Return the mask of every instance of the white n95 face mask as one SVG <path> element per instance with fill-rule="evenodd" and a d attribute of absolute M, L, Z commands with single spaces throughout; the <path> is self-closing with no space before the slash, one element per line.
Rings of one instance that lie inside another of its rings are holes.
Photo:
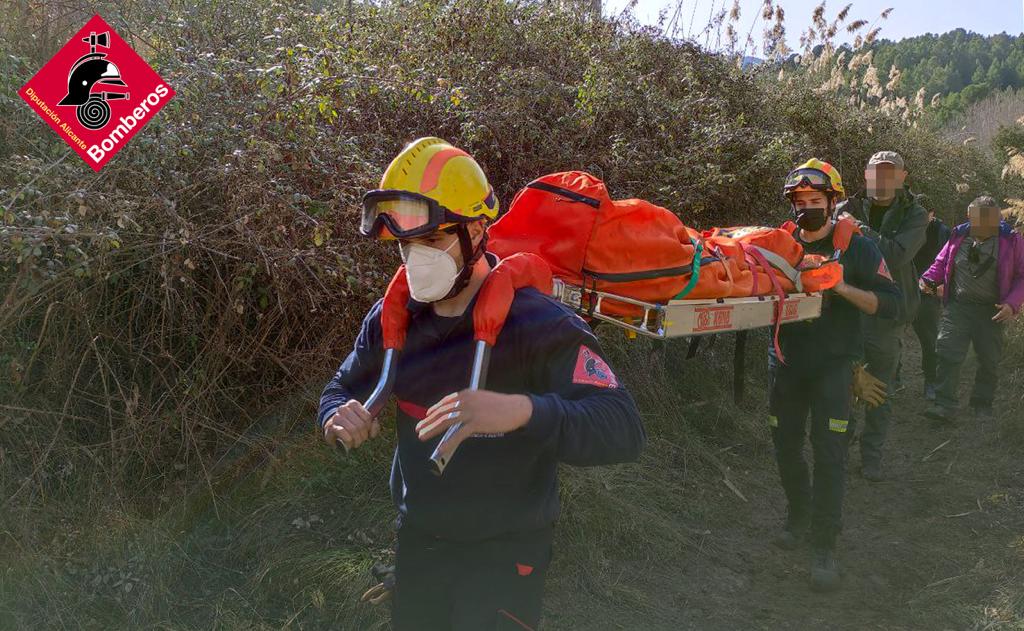
<path fill-rule="evenodd" d="M 417 243 L 406 245 L 400 243 L 400 251 L 406 267 L 406 274 L 412 298 L 418 302 L 429 303 L 439 301 L 447 295 L 454 285 L 460 271 L 455 260 L 448 252 L 460 242 L 456 239 L 449 247 L 443 250 Z"/>

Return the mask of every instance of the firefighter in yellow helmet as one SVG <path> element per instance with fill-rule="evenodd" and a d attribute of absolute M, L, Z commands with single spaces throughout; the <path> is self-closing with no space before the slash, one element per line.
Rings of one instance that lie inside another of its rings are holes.
<path fill-rule="evenodd" d="M 402 257 L 406 265 L 412 298 L 421 302 L 436 302 L 456 296 L 468 283 L 474 266 L 487 248 L 483 220 L 493 221 L 498 216 L 499 206 L 493 190 L 481 168 L 470 155 L 438 138 L 424 138 L 409 145 L 393 160 L 384 173 L 379 188 L 364 194 L 360 231 L 363 235 L 388 240 L 399 238 Z M 448 250 L 439 251 L 420 241 L 438 232 L 456 235 L 463 266 L 455 269 L 455 260 Z"/>
<path fill-rule="evenodd" d="M 395 386 L 397 445 L 392 466 L 391 493 L 399 515 L 395 571 L 366 595 L 376 603 L 391 593 L 393 629 L 535 628 L 540 618 L 544 577 L 550 560 L 553 525 L 559 511 L 558 464 L 595 465 L 636 460 L 646 438 L 634 401 L 609 368 L 598 341 L 584 321 L 567 308 L 533 288 L 518 289 L 491 354 L 486 389 L 467 390 L 473 357 L 472 308 L 482 282 L 498 261 L 486 248 L 485 224 L 498 216 L 498 201 L 480 166 L 465 152 L 437 138 L 425 138 L 408 145 L 387 167 L 379 188 L 364 195 L 360 230 L 365 236 L 398 240 L 414 302 L 409 324 L 404 348 L 397 361 Z M 380 374 L 383 357 L 380 300 L 368 313 L 352 350 L 321 395 L 318 419 L 325 440 L 332 445 L 339 440 L 352 450 L 380 433 L 377 422 L 363 406 Z M 463 427 L 439 449 L 459 452 L 438 478 L 429 459 L 447 428 L 458 421 Z"/>
<path fill-rule="evenodd" d="M 852 232 L 853 224 L 836 224 L 835 215 L 836 204 L 845 194 L 839 171 L 827 163 L 813 159 L 794 169 L 786 178 L 783 193 L 790 204 L 794 220 L 785 224 L 808 253 L 838 258 L 843 267 L 843 279 L 825 298 L 821 318 L 788 324 L 780 329 L 779 342 L 785 362 L 769 349 L 770 394 L 769 399 L 769 419 L 781 481 L 787 500 L 788 511 L 784 529 L 773 542 L 782 549 L 796 549 L 809 537 L 812 548 L 811 585 L 815 590 L 826 591 L 839 588 L 840 578 L 834 551 L 840 528 L 851 414 L 854 361 L 862 355 L 861 313 L 890 315 L 897 310 L 898 294 L 877 247 L 868 239 Z M 814 457 L 813 483 L 803 456 L 808 418 Z"/>

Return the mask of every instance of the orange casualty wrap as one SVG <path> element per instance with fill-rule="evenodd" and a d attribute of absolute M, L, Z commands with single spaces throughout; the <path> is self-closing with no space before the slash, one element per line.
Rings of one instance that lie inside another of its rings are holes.
<path fill-rule="evenodd" d="M 547 261 L 554 275 L 572 284 L 650 302 L 665 303 L 681 292 L 689 280 L 696 248 L 681 220 L 671 211 L 641 199 L 612 200 L 603 182 L 589 173 L 573 171 L 546 175 L 531 182 L 515 196 L 508 211 L 488 229 L 490 250 L 503 258 L 519 252 L 531 252 Z M 632 305 L 607 301 L 602 310 L 617 315 L 636 315 L 640 310 Z"/>
<path fill-rule="evenodd" d="M 741 297 L 782 293 L 792 293 L 798 291 L 796 280 L 797 274 L 796 269 L 804 255 L 803 248 L 788 231 L 778 228 L 751 226 L 725 228 L 713 228 L 702 233 L 704 241 L 710 249 L 733 262 L 731 267 L 741 270 L 738 274 L 733 270 L 734 277 L 738 279 L 728 294 L 708 297 Z"/>
<path fill-rule="evenodd" d="M 583 311 L 591 304 L 586 290 L 597 290 L 646 302 L 664 304 L 672 301 L 788 294 L 832 288 L 842 279 L 842 268 L 835 260 L 805 256 L 802 244 L 794 235 L 795 225 L 790 222 L 781 227 L 740 226 L 698 231 L 687 227 L 672 211 L 640 199 L 613 200 L 602 180 L 580 170 L 546 175 L 531 182 L 516 195 L 508 211 L 490 227 L 488 249 L 504 259 L 520 253 L 533 253 L 546 262 L 554 276 L 583 289 Z M 639 307 L 607 298 L 602 303 L 603 314 L 627 317 L 643 313 Z M 857 230 L 854 224 L 839 221 L 833 236 L 839 250 L 844 250 Z"/>
<path fill-rule="evenodd" d="M 746 264 L 742 248 L 739 243 L 727 237 L 706 237 L 692 230 L 692 237 L 703 240 L 705 257 L 702 263 L 697 284 L 686 298 L 693 299 L 750 296 L 755 282 L 754 274 Z"/>

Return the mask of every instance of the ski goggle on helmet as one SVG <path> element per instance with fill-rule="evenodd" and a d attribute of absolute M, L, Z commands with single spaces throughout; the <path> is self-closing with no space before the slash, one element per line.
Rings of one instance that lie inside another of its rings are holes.
<path fill-rule="evenodd" d="M 379 237 L 384 227 L 395 238 L 406 239 L 422 236 L 454 223 L 465 223 L 479 218 L 460 215 L 440 205 L 437 201 L 422 195 L 406 191 L 390 190 L 373 190 L 365 194 L 362 201 L 362 215 L 360 231 L 364 236 Z"/>

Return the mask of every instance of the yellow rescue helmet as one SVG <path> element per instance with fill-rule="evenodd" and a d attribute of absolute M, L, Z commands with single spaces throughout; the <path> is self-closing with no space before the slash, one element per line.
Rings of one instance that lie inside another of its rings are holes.
<path fill-rule="evenodd" d="M 784 186 L 784 196 L 790 198 L 794 192 L 814 190 L 824 192 L 836 198 L 840 199 L 845 197 L 845 190 L 839 171 L 829 163 L 812 158 L 789 173 Z"/>
<path fill-rule="evenodd" d="M 499 210 L 499 203 L 481 167 L 468 153 L 439 138 L 425 137 L 408 144 L 392 161 L 383 174 L 378 190 L 368 192 L 364 198 L 363 234 L 378 236 L 383 239 L 395 239 L 394 231 L 410 228 L 409 234 L 422 234 L 455 225 L 483 219 L 496 220 Z M 430 209 L 422 210 L 416 208 L 417 201 L 425 203 Z M 388 220 L 377 222 L 378 216 L 388 216 Z"/>

